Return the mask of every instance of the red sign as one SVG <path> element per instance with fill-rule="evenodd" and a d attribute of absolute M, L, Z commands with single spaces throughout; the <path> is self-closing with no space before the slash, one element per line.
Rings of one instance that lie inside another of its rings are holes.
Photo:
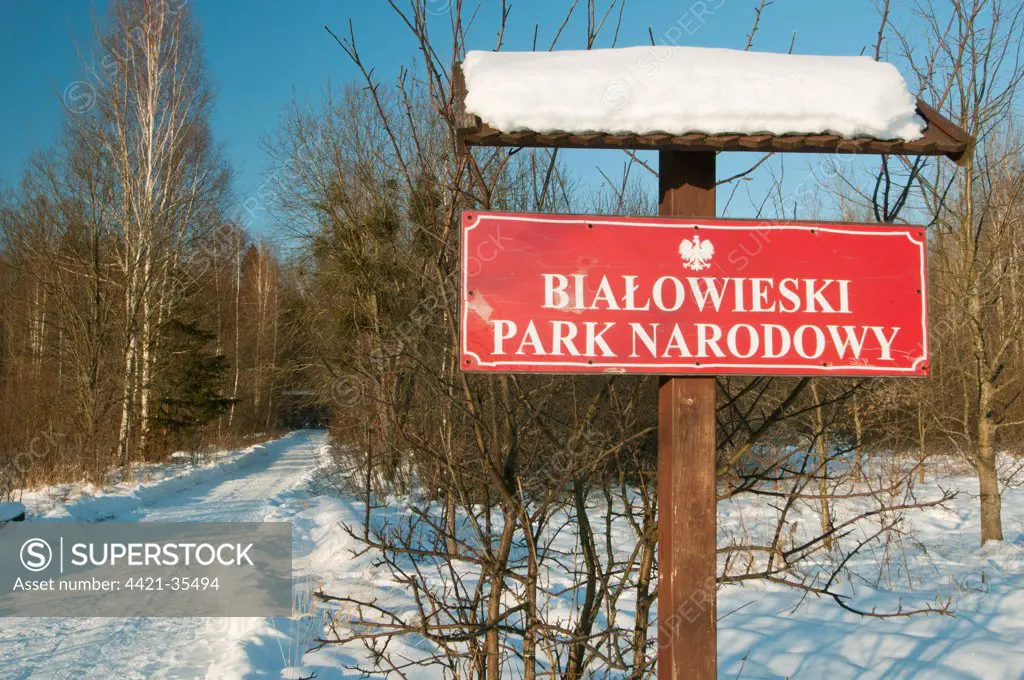
<path fill-rule="evenodd" d="M 467 211 L 463 214 L 462 237 L 460 343 L 462 369 L 470 371 L 594 373 L 830 375 L 928 375 L 925 238 L 923 228 L 854 224 L 522 214 Z"/>

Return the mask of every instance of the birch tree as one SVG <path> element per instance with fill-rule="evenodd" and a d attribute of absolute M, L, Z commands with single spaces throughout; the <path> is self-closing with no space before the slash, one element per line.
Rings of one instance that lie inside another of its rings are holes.
<path fill-rule="evenodd" d="M 212 229 L 225 193 L 227 173 L 211 140 L 208 122 L 213 103 L 198 38 L 188 7 L 157 0 L 134 2 L 118 0 L 110 6 L 107 27 L 97 34 L 96 103 L 89 113 L 73 120 L 83 136 L 90 138 L 112 171 L 116 207 L 113 217 L 120 230 L 119 268 L 123 281 L 123 329 L 122 350 L 123 384 L 116 460 L 129 463 L 134 444 L 145 449 L 151 405 L 151 380 L 159 342 L 156 330 L 169 317 L 184 281 L 176 277 L 185 249 L 197 231 Z"/>

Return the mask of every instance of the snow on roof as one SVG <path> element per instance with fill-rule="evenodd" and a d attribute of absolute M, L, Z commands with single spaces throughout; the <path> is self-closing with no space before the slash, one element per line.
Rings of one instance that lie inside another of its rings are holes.
<path fill-rule="evenodd" d="M 551 52 L 468 52 L 462 66 L 467 89 L 465 110 L 501 132 L 532 131 L 541 133 L 684 134 L 833 134 L 848 138 L 865 137 L 911 141 L 921 139 L 926 123 L 916 113 L 916 100 L 896 67 L 867 57 L 810 56 L 749 52 L 728 49 L 662 46 Z"/>

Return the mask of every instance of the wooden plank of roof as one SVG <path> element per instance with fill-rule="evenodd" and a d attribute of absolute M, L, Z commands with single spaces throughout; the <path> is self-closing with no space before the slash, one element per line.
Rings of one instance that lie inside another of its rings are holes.
<path fill-rule="evenodd" d="M 513 145 L 518 145 L 521 143 L 525 145 L 535 141 L 538 133 L 530 131 L 518 131 L 510 133 L 503 133 L 503 136 L 507 137 L 508 141 Z"/>
<path fill-rule="evenodd" d="M 538 134 L 536 140 L 538 145 L 555 147 L 564 146 L 571 136 L 567 133 L 557 133 L 553 134 Z"/>
<path fill-rule="evenodd" d="M 592 132 L 590 133 L 586 133 L 571 135 L 570 140 L 571 142 L 578 145 L 582 148 L 609 148 L 607 147 L 603 147 L 600 143 L 604 136 L 602 133 Z"/>
<path fill-rule="evenodd" d="M 837 148 L 844 139 L 836 135 L 821 134 L 819 135 L 808 135 L 804 140 L 804 145 L 813 149 L 832 150 Z"/>
<path fill-rule="evenodd" d="M 973 138 L 964 130 L 944 116 L 938 111 L 922 100 L 918 98 L 917 103 L 918 111 L 927 122 L 938 130 L 960 143 L 973 144 Z"/>
<path fill-rule="evenodd" d="M 703 143 L 702 142 L 708 136 L 702 133 L 689 133 L 684 135 L 672 137 L 672 142 L 674 145 L 685 146 Z"/>
<path fill-rule="evenodd" d="M 768 134 L 755 135 L 744 136 L 739 139 L 737 143 L 745 149 L 754 150 L 762 150 L 770 146 L 775 136 Z"/>
<path fill-rule="evenodd" d="M 803 143 L 805 135 L 786 135 L 782 136 L 772 136 L 769 146 L 774 149 L 780 151 L 797 151 Z"/>
<path fill-rule="evenodd" d="M 869 148 L 871 144 L 874 140 L 870 138 L 856 138 L 852 139 L 843 139 L 838 143 L 838 147 L 845 153 L 862 153 Z"/>
<path fill-rule="evenodd" d="M 527 131 L 504 133 L 483 125 L 480 130 L 460 131 L 460 138 L 470 146 L 560 148 L 719 151 L 771 151 L 791 153 L 945 155 L 957 160 L 965 156 L 965 145 L 947 140 L 942 142 L 927 138 L 910 142 L 890 141 L 863 138 L 859 139 L 845 139 L 827 135 L 809 136 L 794 135 L 776 136 L 765 139 L 763 135 L 749 136 L 732 135 L 722 136 L 695 136 L 675 137 L 663 134 L 647 135 L 606 135 L 599 133 L 572 134 L 566 133 L 538 134 Z"/>
<path fill-rule="evenodd" d="M 924 101 L 918 100 L 918 112 L 927 124 L 922 139 L 911 141 L 864 138 L 850 139 L 828 134 L 812 135 L 735 134 L 713 135 L 698 133 L 675 135 L 664 133 L 634 134 L 615 134 L 596 131 L 580 132 L 556 131 L 541 133 L 530 131 L 502 132 L 484 123 L 465 109 L 466 88 L 460 64 L 456 64 L 452 78 L 453 118 L 459 138 L 467 145 L 518 147 L 542 147 L 713 151 L 771 151 L 797 153 L 944 155 L 962 165 L 973 151 L 974 140 L 967 133 Z"/>
<path fill-rule="evenodd" d="M 457 132 L 472 130 L 478 127 L 478 119 L 467 111 L 465 103 L 467 92 L 463 70 L 460 63 L 453 68 L 451 84 L 452 112 L 455 127 Z"/>
<path fill-rule="evenodd" d="M 502 146 L 506 145 L 496 143 L 502 138 L 502 134 L 497 130 L 479 122 L 479 118 L 476 118 L 479 128 L 479 140 L 482 145 L 491 145 Z"/>
<path fill-rule="evenodd" d="M 917 105 L 919 114 L 925 119 L 928 125 L 925 131 L 925 140 L 936 145 L 939 150 L 945 149 L 944 153 L 961 165 L 965 163 L 973 152 L 974 140 L 967 132 L 951 121 L 927 103 L 919 99 Z M 958 149 L 950 153 L 949 149 Z"/>
<path fill-rule="evenodd" d="M 674 136 L 666 134 L 657 133 L 653 134 L 647 135 L 645 137 L 650 148 L 668 148 L 674 145 Z M 637 136 L 633 135 L 631 139 L 635 140 Z"/>
<path fill-rule="evenodd" d="M 705 142 L 713 148 L 717 150 L 725 150 L 737 148 L 740 135 L 711 135 L 706 138 Z"/>

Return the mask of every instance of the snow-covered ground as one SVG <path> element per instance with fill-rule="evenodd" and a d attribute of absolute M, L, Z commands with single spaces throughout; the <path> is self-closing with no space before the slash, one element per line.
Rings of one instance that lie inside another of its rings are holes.
<path fill-rule="evenodd" d="M 132 618 L 128 619 L 78 618 L 0 619 L 0 678 L 34 679 L 97 678 L 109 679 L 150 678 L 282 678 L 282 669 L 298 661 L 321 624 L 313 617 L 299 613 L 291 619 Z M 294 433 L 278 440 L 222 456 L 217 463 L 183 471 L 173 467 L 163 471 L 152 470 L 141 485 L 122 484 L 97 496 L 72 494 L 67 503 L 56 502 L 54 489 L 25 495 L 33 519 L 101 519 L 127 521 L 290 521 L 294 523 L 297 591 L 308 593 L 336 545 L 330 540 L 319 540 L 323 531 L 336 525 L 337 509 L 321 505 L 321 498 L 307 490 L 326 448 L 326 433 L 319 431 Z M 298 596 L 297 605 L 309 607 L 309 597 Z"/>
<path fill-rule="evenodd" d="M 326 432 L 298 432 L 273 442 L 223 457 L 220 465 L 154 476 L 143 487 L 122 486 L 95 500 L 87 496 L 55 502 L 52 493 L 25 497 L 33 517 L 54 520 L 88 517 L 148 521 L 293 521 L 295 528 L 297 607 L 291 619 L 0 619 L 0 678 L 216 678 L 294 678 L 315 675 L 321 680 L 359 677 L 344 666 L 366 658 L 358 646 L 335 646 L 304 654 L 324 628 L 325 612 L 316 610 L 309 593 L 321 585 L 327 592 L 376 596 L 399 607 L 409 592 L 391 583 L 386 572 L 372 566 L 373 554 L 352 555 L 354 544 L 339 524 L 359 525 L 363 508 L 361 501 L 326 491 L 317 470 L 329 461 Z M 1024 677 L 1024 549 L 1024 490 L 1008 488 L 1004 502 L 1005 547 L 978 550 L 977 483 L 966 476 L 933 480 L 917 489 L 920 499 L 941 494 L 940 487 L 961 491 L 946 509 L 934 508 L 908 517 L 916 540 L 908 539 L 889 561 L 877 551 L 865 555 L 853 569 L 863 578 L 848 585 L 858 608 L 887 611 L 950 599 L 956 615 L 885 620 L 865 619 L 840 609 L 833 601 L 810 598 L 785 588 L 760 585 L 728 586 L 718 592 L 720 677 L 739 680 L 801 678 L 909 678 L 1009 680 Z M 765 508 L 743 501 L 719 506 L 721 541 L 754 525 Z M 875 590 L 869 580 L 875 581 L 892 587 L 894 592 Z M 572 539 L 567 531 L 563 550 L 572 549 Z M 630 604 L 625 598 L 619 605 L 628 617 Z M 401 650 L 415 653 L 414 640 Z M 398 503 L 389 512 L 402 513 Z M 630 548 L 624 535 L 622 550 Z"/>
<path fill-rule="evenodd" d="M 1005 491 L 1003 516 L 1006 545 L 979 548 L 978 482 L 968 476 L 932 480 L 916 488 L 918 499 L 941 497 L 942 489 L 956 489 L 960 494 L 943 508 L 907 512 L 901 545 L 893 545 L 886 560 L 885 545 L 864 553 L 850 567 L 857 574 L 843 590 L 852 594 L 851 603 L 861 611 L 891 612 L 950 602 L 952 616 L 931 615 L 889 619 L 864 618 L 842 610 L 833 600 L 810 597 L 783 587 L 726 587 L 719 592 L 719 677 L 747 680 L 782 680 L 788 678 L 860 678 L 959 680 L 1020 680 L 1024 673 L 1024 489 L 1012 488 Z M 735 527 L 740 524 L 740 507 L 720 507 L 720 525 Z M 748 524 L 752 513 L 748 506 L 744 513 Z"/>

